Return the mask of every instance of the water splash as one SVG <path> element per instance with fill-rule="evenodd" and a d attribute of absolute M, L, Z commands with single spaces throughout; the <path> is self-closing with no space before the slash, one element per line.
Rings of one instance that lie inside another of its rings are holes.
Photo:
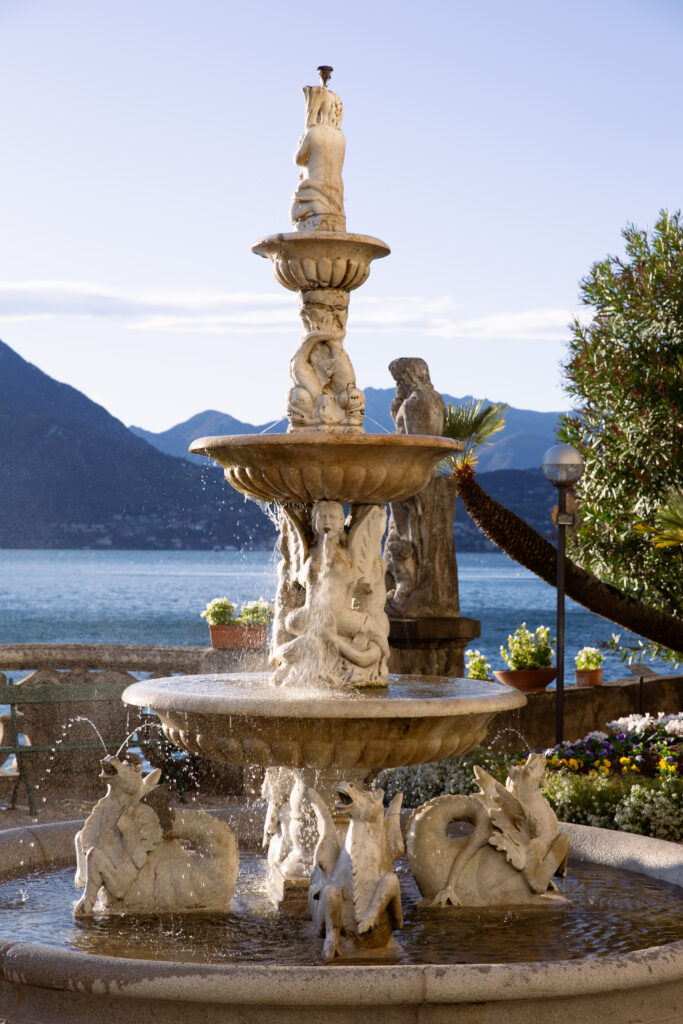
<path fill-rule="evenodd" d="M 77 723 L 81 722 L 89 724 L 92 727 L 104 749 L 105 755 L 108 755 L 108 749 L 99 729 L 87 716 L 79 715 L 68 718 L 68 723 L 69 727 Z"/>

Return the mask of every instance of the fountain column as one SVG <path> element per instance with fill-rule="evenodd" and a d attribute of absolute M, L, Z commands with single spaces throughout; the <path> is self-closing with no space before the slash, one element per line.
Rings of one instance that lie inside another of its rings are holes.
<path fill-rule="evenodd" d="M 379 240 L 346 232 L 342 172 L 346 144 L 341 126 L 343 108 L 340 98 L 326 86 L 333 68 L 319 67 L 321 85 L 303 87 L 306 105 L 305 129 L 294 157 L 300 172 L 290 211 L 294 232 L 270 236 L 253 246 L 255 252 L 272 260 L 275 276 L 284 287 L 298 292 L 304 332 L 290 363 L 291 386 L 287 403 L 290 434 L 310 433 L 313 444 L 319 434 L 362 435 L 365 400 L 344 345 L 350 293 L 368 278 L 371 260 L 389 254 L 389 248 Z M 380 552 L 387 521 L 385 505 L 352 503 L 348 518 L 339 499 L 280 505 L 281 560 L 271 656 L 275 684 L 287 686 L 387 686 L 389 621 L 385 613 L 385 566 Z M 332 484 L 340 472 L 340 467 L 330 461 L 323 473 Z"/>

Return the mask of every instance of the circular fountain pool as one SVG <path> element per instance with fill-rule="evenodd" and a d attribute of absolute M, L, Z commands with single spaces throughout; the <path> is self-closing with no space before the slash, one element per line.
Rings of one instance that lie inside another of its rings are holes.
<path fill-rule="evenodd" d="M 8 831 L 0 836 L 0 855 L 7 879 L 0 887 L 0 919 L 5 939 L 0 941 L 0 1015 L 9 1022 L 43 1024 L 140 1021 L 181 1020 L 186 1024 L 234 1022 L 356 1021 L 358 1017 L 385 1022 L 429 1020 L 489 1024 L 504 1017 L 509 1024 L 564 1021 L 570 1011 L 572 1023 L 671 1024 L 683 1018 L 683 914 L 683 848 L 675 844 L 579 826 L 562 826 L 571 836 L 575 864 L 566 891 L 573 904 L 535 912 L 427 911 L 418 907 L 409 877 L 402 872 L 408 926 L 401 936 L 402 950 L 391 960 L 340 963 L 331 967 L 311 966 L 310 925 L 305 919 L 276 916 L 255 892 L 261 866 L 252 853 L 243 857 L 243 877 L 228 918 L 111 922 L 85 926 L 71 920 L 73 840 L 77 822 Z M 19 930 L 42 902 L 48 929 L 41 935 L 37 915 L 22 936 Z"/>

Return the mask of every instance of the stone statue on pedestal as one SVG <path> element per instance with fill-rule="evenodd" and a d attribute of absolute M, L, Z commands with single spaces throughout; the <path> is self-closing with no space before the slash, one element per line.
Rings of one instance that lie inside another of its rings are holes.
<path fill-rule="evenodd" d="M 459 613 L 458 581 L 453 532 L 455 509 L 456 483 L 451 477 L 440 477 L 435 471 L 429 484 L 410 499 L 391 503 L 388 535 L 385 550 L 388 572 L 388 612 L 396 617 L 457 617 Z M 446 410 L 442 397 L 433 387 L 426 362 L 419 358 L 402 358 L 393 361 L 389 368 L 397 383 L 396 395 L 391 406 L 391 413 L 398 433 L 443 435 Z"/>
<path fill-rule="evenodd" d="M 290 212 L 292 223 L 297 231 L 344 231 L 346 226 L 343 199 L 342 170 L 345 152 L 345 141 L 341 126 L 343 110 L 341 99 L 325 86 L 306 86 L 303 90 L 306 102 L 306 130 L 300 141 L 295 157 L 295 164 L 300 168 L 299 183 L 295 191 Z"/>

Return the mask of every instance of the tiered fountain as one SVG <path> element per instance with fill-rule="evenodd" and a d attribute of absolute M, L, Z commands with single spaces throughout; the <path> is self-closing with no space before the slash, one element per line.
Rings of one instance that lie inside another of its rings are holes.
<path fill-rule="evenodd" d="M 368 814 L 356 831 L 381 837 L 359 854 L 380 878 L 374 891 L 385 913 L 379 928 L 357 919 L 357 947 L 363 934 L 374 935 L 373 946 L 386 946 L 402 913 L 390 865 L 402 846 L 396 801 L 382 819 L 381 802 L 361 785 L 378 768 L 423 763 L 463 753 L 482 740 L 495 712 L 525 704 L 522 694 L 500 685 L 439 678 L 390 677 L 382 539 L 386 524 L 385 502 L 407 498 L 425 486 L 436 463 L 458 445 L 442 437 L 366 434 L 363 429 L 364 398 L 343 345 L 350 292 L 367 280 L 371 261 L 390 252 L 379 239 L 346 233 L 341 173 L 344 153 L 340 99 L 326 87 L 331 68 L 322 67 L 320 86 L 306 87 L 306 128 L 295 158 L 301 174 L 292 205 L 293 232 L 267 237 L 253 248 L 272 260 L 278 282 L 299 293 L 305 332 L 291 362 L 288 434 L 203 438 L 191 446 L 221 463 L 231 484 L 247 495 L 279 505 L 281 555 L 270 674 L 179 677 L 134 684 L 123 695 L 128 703 L 155 708 L 171 741 L 204 757 L 265 767 L 266 833 L 272 835 L 267 891 L 283 912 L 290 898 L 308 887 L 313 919 L 325 934 L 328 960 L 338 951 L 326 922 L 335 916 L 339 813 Z M 0 1017 L 27 1024 L 180 1020 L 190 1023 L 355 1021 L 359 1015 L 377 1022 L 460 1021 L 466 1024 L 565 1020 L 568 1010 L 574 1024 L 648 1022 L 670 1024 L 683 1018 L 683 941 L 600 958 L 534 962 L 453 963 L 450 949 L 440 962 L 344 964 L 341 969 L 246 962 L 226 965 L 131 959 L 58 948 L 12 941 L 0 942 Z M 642 871 L 683 885 L 683 856 L 673 844 L 567 826 L 578 858 Z M 73 860 L 74 823 L 0 833 L 0 861 L 9 872 Z M 419 888 L 438 898 L 453 881 L 454 869 L 428 874 L 435 865 L 420 864 Z M 416 815 L 407 846 L 429 831 L 445 804 Z M 140 817 L 147 850 L 160 844 L 149 807 Z M 566 834 L 553 838 L 551 873 L 566 860 Z M 214 825 L 212 841 L 234 865 L 232 840 Z M 422 861 L 438 861 L 449 842 L 444 831 L 443 843 L 423 846 Z M 123 782 L 142 793 L 153 786 L 128 767 Z M 79 873 L 87 870 L 88 824 L 78 839 Z M 315 853 L 305 825 L 314 812 L 322 838 Z M 110 789 L 118 768 L 109 762 L 103 769 Z M 191 822 L 181 814 L 175 825 L 179 839 Z M 475 889 L 479 879 L 464 872 L 465 885 Z M 287 923 L 272 910 L 274 932 Z M 96 886 L 110 867 L 100 860 Z"/>
<path fill-rule="evenodd" d="M 265 784 L 272 818 L 287 799 L 282 785 L 294 791 L 287 814 L 303 827 L 291 827 L 295 847 L 283 858 L 271 851 L 269 891 L 278 902 L 287 888 L 307 887 L 317 832 L 306 828 L 306 790 L 311 784 L 330 802 L 341 779 L 361 784 L 371 771 L 393 766 L 419 764 L 464 753 L 483 740 L 494 713 L 526 703 L 520 693 L 500 685 L 442 678 L 388 677 L 389 621 L 386 612 L 385 568 L 381 548 L 387 520 L 386 503 L 408 498 L 427 484 L 436 463 L 461 445 L 445 437 L 364 433 L 363 420 L 365 400 L 344 347 L 350 292 L 367 281 L 372 260 L 386 256 L 390 248 L 377 238 L 347 233 L 341 172 L 345 149 L 340 98 L 326 86 L 332 68 L 321 67 L 321 85 L 305 87 L 306 125 L 295 158 L 301 172 L 290 210 L 295 231 L 266 237 L 252 248 L 271 260 L 278 283 L 298 292 L 304 331 L 290 364 L 288 433 L 202 438 L 191 444 L 191 451 L 209 456 L 224 466 L 227 480 L 246 496 L 277 504 L 281 529 L 279 576 L 271 653 L 272 674 L 185 677 L 137 684 L 125 690 L 124 701 L 156 710 L 167 736 L 178 746 L 216 760 L 270 768 Z"/>

